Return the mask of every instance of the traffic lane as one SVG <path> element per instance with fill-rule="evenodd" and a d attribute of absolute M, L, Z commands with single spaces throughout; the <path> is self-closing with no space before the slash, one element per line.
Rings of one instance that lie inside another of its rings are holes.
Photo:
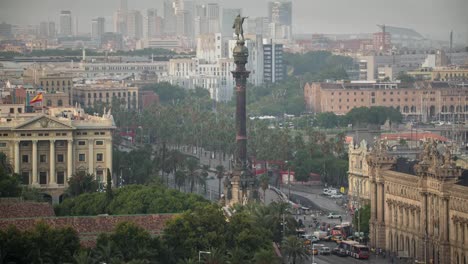
<path fill-rule="evenodd" d="M 346 210 L 342 207 L 336 204 L 336 201 L 337 200 L 322 196 L 321 195 L 317 193 L 313 194 L 305 192 L 298 191 L 291 189 L 291 194 L 295 194 L 304 197 L 308 199 L 323 210 L 326 210 L 339 213 L 342 214 L 346 213 Z M 289 190 L 285 187 L 283 187 L 282 191 L 286 193 Z"/>

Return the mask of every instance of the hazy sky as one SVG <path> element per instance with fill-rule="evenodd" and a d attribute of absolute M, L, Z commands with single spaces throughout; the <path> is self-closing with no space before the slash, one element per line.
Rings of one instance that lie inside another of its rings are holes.
<path fill-rule="evenodd" d="M 383 24 L 413 28 L 425 36 L 448 39 L 449 32 L 452 28 L 457 39 L 468 42 L 468 0 L 293 0 L 293 30 L 297 33 L 348 33 L 373 32 L 377 30 L 376 24 Z M 112 14 L 119 6 L 119 0 L 0 0 L 0 20 L 15 24 L 36 24 L 47 19 L 58 22 L 60 10 L 71 10 L 73 15 L 79 17 L 79 32 L 90 32 L 92 17 L 103 16 L 108 20 L 107 30 L 112 30 L 111 25 Z M 212 1 L 194 1 L 203 3 L 212 2 L 220 3 L 224 7 L 238 7 L 243 8 L 244 14 L 253 17 L 267 15 L 267 0 L 217 0 Z M 162 0 L 128 0 L 128 8 L 142 10 L 153 7 L 158 8 L 158 13 L 162 16 Z"/>

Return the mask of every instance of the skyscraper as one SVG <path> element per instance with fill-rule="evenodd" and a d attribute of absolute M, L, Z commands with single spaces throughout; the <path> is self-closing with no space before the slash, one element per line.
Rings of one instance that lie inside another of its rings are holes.
<path fill-rule="evenodd" d="M 269 2 L 268 6 L 268 10 L 269 22 L 272 23 L 276 24 L 275 27 L 278 25 L 285 27 L 286 27 L 286 29 L 282 29 L 283 31 L 287 31 L 292 32 L 292 2 L 290 1 L 272 1 L 274 2 Z M 288 26 L 289 28 L 288 30 L 287 28 Z"/>
<path fill-rule="evenodd" d="M 215 3 L 203 5 L 197 5 L 194 9 L 195 17 L 194 22 L 195 20 L 195 35 L 201 34 L 214 33 L 221 33 L 220 24 L 220 12 L 219 5 Z"/>
<path fill-rule="evenodd" d="M 135 39 L 139 39 L 142 38 L 143 34 L 143 18 L 140 11 L 134 10 L 132 10 L 128 12 L 127 23 L 127 30 L 128 36 Z"/>
<path fill-rule="evenodd" d="M 149 38 L 155 37 L 157 36 L 156 31 L 156 30 L 157 10 L 153 8 L 149 9 L 147 9 L 147 11 L 145 21 L 145 31 L 146 31 L 144 35 Z"/>
<path fill-rule="evenodd" d="M 60 35 L 65 36 L 71 36 L 72 34 L 72 22 L 71 11 L 61 11 L 60 18 Z"/>
<path fill-rule="evenodd" d="M 233 34 L 232 26 L 236 16 L 240 14 L 241 16 L 242 14 L 242 10 L 240 9 L 229 9 L 223 8 L 222 19 L 222 32 L 223 36 L 232 36 Z"/>
<path fill-rule="evenodd" d="M 56 29 L 55 22 L 49 21 L 48 24 L 48 36 L 52 38 L 55 38 L 56 36 Z"/>
<path fill-rule="evenodd" d="M 48 30 L 49 32 L 49 27 L 48 22 L 40 22 L 39 29 L 39 36 L 43 38 L 47 38 L 49 35 Z"/>
<path fill-rule="evenodd" d="M 176 33 L 176 19 L 174 7 L 172 0 L 165 0 L 163 4 L 164 8 L 164 33 L 167 35 L 175 35 Z"/>
<path fill-rule="evenodd" d="M 99 17 L 92 20 L 92 38 L 95 39 L 100 39 L 100 38 L 105 31 L 105 18 L 101 17 Z"/>
<path fill-rule="evenodd" d="M 113 20 L 114 24 L 114 31 L 123 35 L 124 36 L 126 36 L 128 32 L 127 18 L 128 14 L 128 9 L 127 0 L 121 0 L 119 8 L 114 14 Z"/>

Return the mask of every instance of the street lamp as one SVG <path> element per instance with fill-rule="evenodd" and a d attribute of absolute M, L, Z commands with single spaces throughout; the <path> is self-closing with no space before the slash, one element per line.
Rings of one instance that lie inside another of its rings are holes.
<path fill-rule="evenodd" d="M 199 251 L 199 257 L 198 262 L 201 263 L 201 254 L 211 254 L 211 252 L 209 251 Z"/>
<path fill-rule="evenodd" d="M 285 162 L 288 167 L 288 200 L 290 200 L 290 166 L 289 161 L 285 161 Z"/>
<path fill-rule="evenodd" d="M 317 264 L 315 263 L 315 259 L 314 250 L 315 246 L 324 246 L 324 244 L 312 244 L 312 264 Z"/>

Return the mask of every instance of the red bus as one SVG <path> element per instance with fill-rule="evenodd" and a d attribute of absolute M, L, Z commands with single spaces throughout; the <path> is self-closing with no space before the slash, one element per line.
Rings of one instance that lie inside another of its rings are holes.
<path fill-rule="evenodd" d="M 351 256 L 357 259 L 368 259 L 369 257 L 369 249 L 367 246 L 359 244 L 360 245 L 353 245 L 352 247 L 352 251 Z"/>
<path fill-rule="evenodd" d="M 353 251 L 353 247 L 359 245 L 359 243 L 355 241 L 349 240 L 344 240 L 346 241 L 341 241 L 338 247 L 343 250 L 346 254 L 347 255 L 351 256 Z"/>

